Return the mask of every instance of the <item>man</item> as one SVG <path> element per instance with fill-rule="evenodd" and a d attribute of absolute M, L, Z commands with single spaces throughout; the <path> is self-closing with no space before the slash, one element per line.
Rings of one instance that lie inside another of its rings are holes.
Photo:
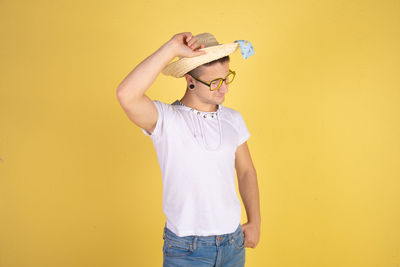
<path fill-rule="evenodd" d="M 117 90 L 118 100 L 128 116 L 153 142 L 161 168 L 163 187 L 163 210 L 167 218 L 164 228 L 163 262 L 165 266 L 245 266 L 245 247 L 255 248 L 259 240 L 261 219 L 260 215 L 259 196 L 256 173 L 246 141 L 251 136 L 239 111 L 222 106 L 229 85 L 235 76 L 235 71 L 229 69 L 229 55 L 239 47 L 239 43 L 219 44 L 213 35 L 205 33 L 194 36 L 189 32 L 183 32 L 175 35 L 150 56 L 144 60 L 122 81 Z M 176 77 L 185 77 L 187 84 L 186 92 L 182 98 L 169 104 L 156 100 L 152 101 L 145 93 L 161 71 L 165 74 Z M 245 207 L 248 221 L 241 226 L 241 205 L 236 193 L 235 182 L 235 169 L 237 174 L 239 190 Z M 180 57 L 177 61 L 170 63 L 175 57 Z"/>

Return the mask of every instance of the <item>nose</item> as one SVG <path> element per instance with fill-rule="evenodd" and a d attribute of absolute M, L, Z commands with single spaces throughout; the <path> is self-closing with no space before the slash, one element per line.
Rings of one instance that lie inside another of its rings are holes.
<path fill-rule="evenodd" d="M 223 81 L 219 89 L 217 90 L 221 93 L 226 93 L 228 90 L 228 85 L 224 82 Z"/>

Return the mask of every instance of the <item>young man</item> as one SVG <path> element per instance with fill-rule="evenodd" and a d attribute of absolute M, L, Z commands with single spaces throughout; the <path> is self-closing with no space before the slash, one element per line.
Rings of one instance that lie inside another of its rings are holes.
<path fill-rule="evenodd" d="M 194 36 L 189 32 L 184 32 L 175 35 L 150 56 L 144 60 L 122 81 L 117 90 L 118 100 L 128 116 L 145 134 L 151 138 L 156 151 L 162 174 L 163 190 L 163 210 L 167 218 L 164 228 L 163 266 L 245 266 L 245 247 L 255 248 L 259 240 L 261 222 L 257 178 L 246 140 L 251 136 L 239 111 L 221 105 L 228 90 L 228 85 L 234 80 L 235 72 L 229 69 L 229 55 L 237 50 L 239 43 L 219 44 L 213 35 L 205 33 Z M 186 77 L 187 87 L 184 96 L 170 104 L 148 98 L 145 93 L 162 70 L 163 74 L 177 77 Z M 239 191 L 245 207 L 248 221 L 241 226 L 241 205 L 236 193 L 235 182 L 235 169 L 237 174 Z M 180 57 L 177 61 L 170 63 L 175 57 Z"/>

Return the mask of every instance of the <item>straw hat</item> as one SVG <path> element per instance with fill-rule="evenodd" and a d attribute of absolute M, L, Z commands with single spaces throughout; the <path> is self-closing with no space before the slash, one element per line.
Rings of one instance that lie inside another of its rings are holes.
<path fill-rule="evenodd" d="M 178 60 L 168 64 L 162 71 L 163 74 L 176 77 L 177 78 L 183 77 L 186 73 L 194 69 L 199 66 L 212 61 L 226 56 L 231 54 L 237 50 L 239 46 L 238 42 L 219 44 L 214 36 L 210 33 L 203 33 L 195 36 L 199 45 L 204 44 L 204 48 L 198 50 L 205 50 L 207 52 L 202 55 L 194 57 L 183 57 Z"/>

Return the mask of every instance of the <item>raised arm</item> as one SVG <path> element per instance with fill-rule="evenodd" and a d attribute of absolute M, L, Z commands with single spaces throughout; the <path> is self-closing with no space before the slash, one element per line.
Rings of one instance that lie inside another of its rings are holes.
<path fill-rule="evenodd" d="M 147 91 L 161 71 L 168 63 L 176 57 L 191 57 L 204 54 L 206 52 L 197 50 L 204 47 L 198 45 L 197 41 L 190 32 L 184 32 L 175 35 L 152 54 L 144 60 L 131 71 L 119 85 L 116 92 L 117 97 L 120 104 L 129 118 L 138 126 L 147 130 L 148 132 L 152 133 L 158 118 L 158 112 L 156 107 L 152 100 L 144 93 Z"/>

